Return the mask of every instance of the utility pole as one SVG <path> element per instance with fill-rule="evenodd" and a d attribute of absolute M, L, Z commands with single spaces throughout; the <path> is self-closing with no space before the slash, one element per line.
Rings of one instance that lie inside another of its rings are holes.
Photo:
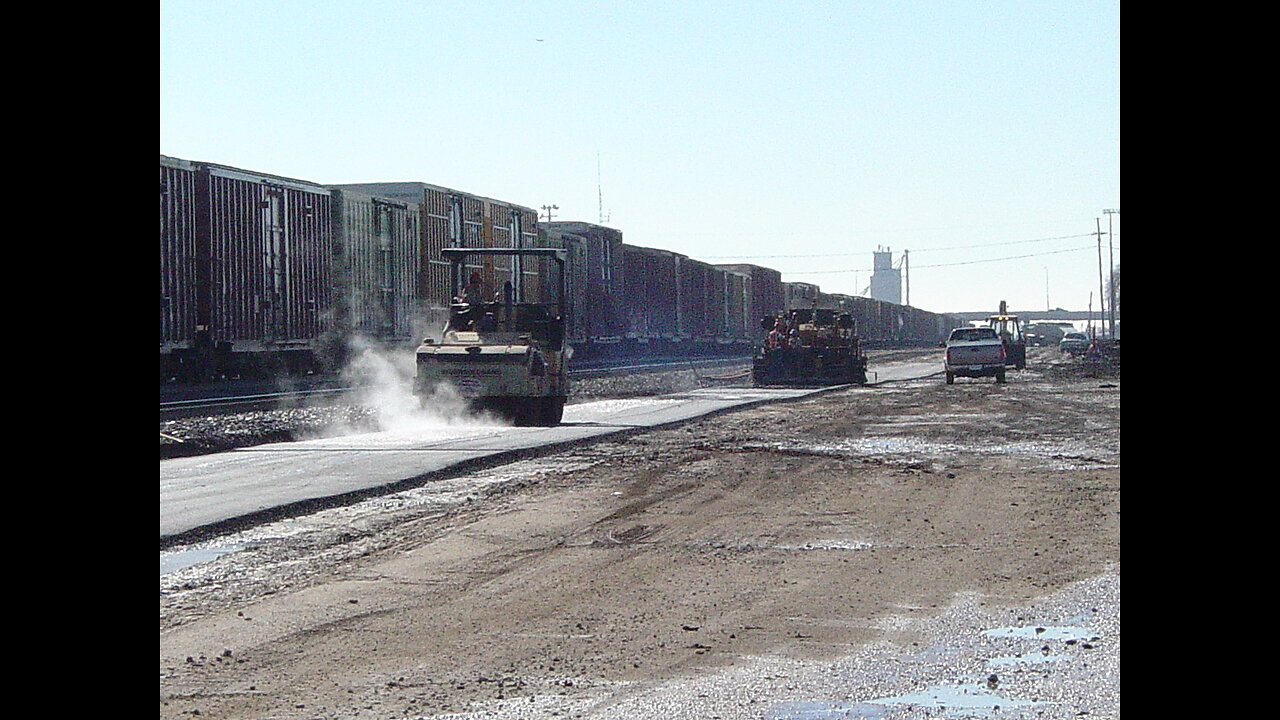
<path fill-rule="evenodd" d="M 1115 294 L 1114 289 L 1115 271 L 1113 241 L 1112 224 L 1112 215 L 1121 213 L 1117 207 L 1116 209 L 1104 209 L 1104 213 L 1108 215 L 1109 223 L 1108 237 L 1110 270 L 1109 276 L 1111 281 L 1109 287 L 1110 329 L 1110 334 L 1113 341 L 1115 337 Z"/>
<path fill-rule="evenodd" d="M 1046 313 L 1051 312 L 1051 307 L 1049 297 L 1049 275 L 1047 266 L 1044 267 L 1045 272 L 1046 302 Z"/>
<path fill-rule="evenodd" d="M 547 221 L 549 224 L 552 220 L 552 210 L 557 210 L 559 209 L 558 205 L 547 205 L 541 206 L 542 210 L 546 211 Z"/>
<path fill-rule="evenodd" d="M 1105 312 L 1102 299 L 1104 295 L 1103 275 L 1103 271 L 1101 247 L 1101 240 L 1100 219 L 1095 218 L 1097 229 L 1096 233 L 1098 241 L 1098 257 L 1099 279 L 1099 326 L 1104 327 L 1103 319 L 1105 318 Z"/>
<path fill-rule="evenodd" d="M 905 301 L 904 305 L 910 306 L 910 294 L 909 271 L 909 251 L 904 249 L 903 253 L 904 263 L 904 270 L 906 293 Z"/>

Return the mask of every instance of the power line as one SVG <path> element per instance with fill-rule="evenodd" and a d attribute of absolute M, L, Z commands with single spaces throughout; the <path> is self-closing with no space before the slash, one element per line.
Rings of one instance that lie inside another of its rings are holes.
<path fill-rule="evenodd" d="M 1092 233 L 1062 236 L 1024 240 L 939 248 L 914 249 L 913 252 L 947 251 L 952 250 L 1024 244 L 1085 237 L 1093 237 Z M 866 251 L 861 252 L 816 254 L 781 255 L 726 256 L 702 256 L 708 259 L 773 259 L 839 257 L 865 255 Z"/>
<path fill-rule="evenodd" d="M 914 265 L 915 269 L 959 266 L 1029 258 L 1094 249 L 1091 247 L 1076 248 L 1023 255 L 989 259 L 927 265 Z M 865 272 L 864 267 L 859 269 L 787 272 L 787 275 L 833 274 L 855 272 Z"/>
<path fill-rule="evenodd" d="M 1086 234 L 1071 235 L 1020 241 L 1013 241 L 980 245 L 957 246 L 942 248 L 924 248 L 917 250 L 912 251 L 917 252 L 940 251 L 962 249 L 1020 244 L 1066 239 L 1072 239 L 1084 237 L 1092 237 L 1093 233 L 1084 233 Z"/>

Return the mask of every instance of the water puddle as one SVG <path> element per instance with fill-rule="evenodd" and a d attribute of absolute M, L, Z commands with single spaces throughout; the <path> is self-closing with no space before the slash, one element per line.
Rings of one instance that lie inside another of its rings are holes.
<path fill-rule="evenodd" d="M 797 701 L 782 703 L 771 708 L 765 716 L 765 720 L 887 720 L 889 709 L 884 707 L 867 703 L 847 703 L 828 701 Z"/>
<path fill-rule="evenodd" d="M 1006 667 L 1027 664 L 1049 663 L 1067 659 L 1069 657 L 1065 655 L 1050 655 L 1042 653 L 1034 653 L 1036 654 L 1006 656 L 998 657 L 987 660 L 988 667 Z"/>
<path fill-rule="evenodd" d="M 1002 696 L 994 693 L 982 683 L 960 685 L 945 685 L 935 686 L 916 692 L 894 697 L 872 700 L 871 703 L 890 705 L 910 705 L 921 707 L 960 709 L 981 713 L 1008 707 L 1036 705 L 1033 701 Z"/>
<path fill-rule="evenodd" d="M 160 552 L 160 576 L 213 560 L 223 555 L 236 552 L 245 548 L 241 545 L 226 545 L 191 548 L 170 552 Z"/>
<path fill-rule="evenodd" d="M 984 635 L 992 637 L 1030 638 L 1044 640 L 1087 640 L 1094 636 L 1088 628 L 1073 626 L 1026 626 L 1024 627 L 1012 627 L 998 628 L 985 631 Z"/>
<path fill-rule="evenodd" d="M 992 713 L 1008 708 L 1033 706 L 1040 703 L 995 694 L 983 682 L 959 685 L 939 685 L 902 695 L 855 703 L 819 700 L 782 703 L 773 707 L 766 716 L 767 720 L 884 720 L 896 712 L 895 706 L 938 709 L 944 718 L 951 711 L 962 712 L 961 717 L 990 717 Z"/>

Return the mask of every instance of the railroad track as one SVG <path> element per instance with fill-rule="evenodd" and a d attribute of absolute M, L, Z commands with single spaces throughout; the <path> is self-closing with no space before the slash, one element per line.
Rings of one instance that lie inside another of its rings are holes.
<path fill-rule="evenodd" d="M 293 406 L 310 406 L 330 400 L 338 400 L 350 393 L 360 390 L 360 386 L 334 378 L 311 379 L 309 387 L 278 391 L 264 390 L 260 384 L 240 383 L 234 386 L 201 388 L 188 387 L 161 393 L 160 420 L 276 409 Z M 729 369 L 728 374 L 706 375 L 707 379 L 724 380 L 745 376 L 750 370 L 731 370 L 750 361 L 746 358 L 693 359 L 653 359 L 622 364 L 600 365 L 570 370 L 571 379 L 590 379 L 637 373 L 668 372 L 690 369 L 700 373 Z"/>

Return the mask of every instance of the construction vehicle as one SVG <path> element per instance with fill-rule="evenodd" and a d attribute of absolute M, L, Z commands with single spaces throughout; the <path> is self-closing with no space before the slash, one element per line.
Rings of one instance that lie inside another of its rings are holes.
<path fill-rule="evenodd" d="M 762 319 L 761 326 L 767 335 L 753 358 L 753 385 L 758 386 L 818 386 L 842 384 L 866 384 L 867 359 L 861 348 L 853 317 L 850 313 L 815 308 L 794 310 Z"/>
<path fill-rule="evenodd" d="M 566 250 L 555 248 L 444 248 L 441 255 L 451 263 L 451 302 L 449 317 L 439 339 L 426 338 L 417 349 L 414 392 L 426 405 L 443 383 L 453 387 L 473 411 L 490 411 L 520 426 L 553 426 L 560 423 L 569 390 L 567 363 L 572 350 L 565 342 Z M 468 258 L 474 256 L 510 256 L 548 258 L 555 261 L 558 284 L 541 283 L 556 290 L 552 302 L 524 302 L 520 288 L 507 283 L 498 299 L 479 297 L 475 288 L 458 291 Z"/>
<path fill-rule="evenodd" d="M 988 326 L 996 331 L 1003 343 L 1006 354 L 1005 364 L 1019 370 L 1026 367 L 1026 338 L 1021 327 L 1018 316 L 1009 314 L 1007 310 L 1007 302 L 1002 300 L 999 307 L 999 313 L 988 317 Z"/>

